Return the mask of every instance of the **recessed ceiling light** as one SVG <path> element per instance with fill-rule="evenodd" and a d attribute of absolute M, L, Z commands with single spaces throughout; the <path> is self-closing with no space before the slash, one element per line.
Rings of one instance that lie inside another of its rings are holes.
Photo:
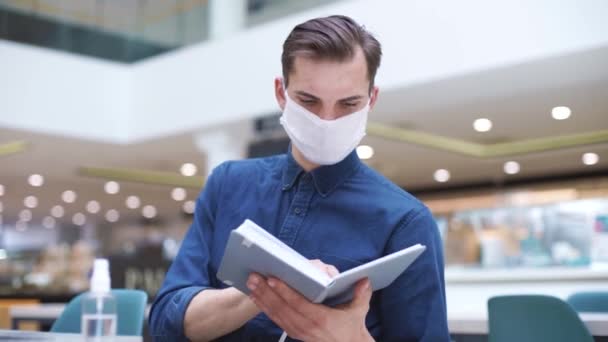
<path fill-rule="evenodd" d="M 120 186 L 118 182 L 113 181 L 109 181 L 105 183 L 104 188 L 105 192 L 109 194 L 117 194 L 120 190 Z"/>
<path fill-rule="evenodd" d="M 195 202 L 191 200 L 183 203 L 182 208 L 183 211 L 188 214 L 193 214 L 195 210 Z"/>
<path fill-rule="evenodd" d="M 178 201 L 182 201 L 186 198 L 187 194 L 185 189 L 181 188 L 174 188 L 171 193 L 171 196 L 173 200 Z"/>
<path fill-rule="evenodd" d="M 32 214 L 30 210 L 26 209 L 23 209 L 19 214 L 19 220 L 25 222 L 29 222 L 32 218 Z"/>
<path fill-rule="evenodd" d="M 32 209 L 37 207 L 38 205 L 38 201 L 37 197 L 33 196 L 27 196 L 24 200 L 23 202 L 25 207 Z"/>
<path fill-rule="evenodd" d="M 5 188 L 4 185 L 0 184 L 0 196 L 3 196 L 5 192 Z"/>
<path fill-rule="evenodd" d="M 64 216 L 65 212 L 63 207 L 60 205 L 55 205 L 51 210 L 51 215 L 56 218 L 60 218 Z"/>
<path fill-rule="evenodd" d="M 54 228 L 56 224 L 56 222 L 54 218 L 49 216 L 43 217 L 42 224 L 45 228 L 50 229 Z"/>
<path fill-rule="evenodd" d="M 157 211 L 155 207 L 151 205 L 147 205 L 142 208 L 142 215 L 146 218 L 150 219 L 154 218 L 157 214 Z"/>
<path fill-rule="evenodd" d="M 181 174 L 185 176 L 192 176 L 196 174 L 197 170 L 197 166 L 191 163 L 185 163 L 181 166 L 180 170 Z"/>
<path fill-rule="evenodd" d="M 434 172 L 434 177 L 435 181 L 443 183 L 443 182 L 447 182 L 450 178 L 450 173 L 448 170 L 444 169 L 439 169 Z"/>
<path fill-rule="evenodd" d="M 92 200 L 87 203 L 86 208 L 87 211 L 92 214 L 95 214 L 99 212 L 101 208 L 99 202 L 95 200 Z"/>
<path fill-rule="evenodd" d="M 594 165 L 598 163 L 599 161 L 599 155 L 595 153 L 584 153 L 582 157 L 582 162 L 586 165 Z"/>
<path fill-rule="evenodd" d="M 120 216 L 119 212 L 118 211 L 114 209 L 111 209 L 106 212 L 105 217 L 108 222 L 114 223 L 118 221 Z"/>
<path fill-rule="evenodd" d="M 371 146 L 365 145 L 361 145 L 356 148 L 357 156 L 358 154 L 359 158 L 364 160 L 372 158 L 374 154 L 374 150 Z"/>
<path fill-rule="evenodd" d="M 568 119 L 571 115 L 571 111 L 569 107 L 563 106 L 557 106 L 552 109 L 552 117 L 556 120 L 563 120 Z"/>
<path fill-rule="evenodd" d="M 74 191 L 70 190 L 67 190 L 62 193 L 62 200 L 67 203 L 74 203 L 77 197 L 76 193 Z"/>
<path fill-rule="evenodd" d="M 126 200 L 126 204 L 127 208 L 132 209 L 138 209 L 141 204 L 141 202 L 138 196 L 130 195 L 132 196 L 128 196 Z"/>
<path fill-rule="evenodd" d="M 503 169 L 506 174 L 510 174 L 511 175 L 516 174 L 520 172 L 520 165 L 518 162 L 514 161 L 509 161 L 504 164 Z"/>
<path fill-rule="evenodd" d="M 86 216 L 82 213 L 77 213 L 73 215 L 72 220 L 73 225 L 82 226 L 86 223 Z"/>
<path fill-rule="evenodd" d="M 42 186 L 44 183 L 44 177 L 39 174 L 33 174 L 28 177 L 28 182 L 31 186 L 38 187 Z"/>
<path fill-rule="evenodd" d="M 479 132 L 487 132 L 491 130 L 492 128 L 492 121 L 486 118 L 479 118 L 474 121 L 473 126 L 474 129 Z"/>

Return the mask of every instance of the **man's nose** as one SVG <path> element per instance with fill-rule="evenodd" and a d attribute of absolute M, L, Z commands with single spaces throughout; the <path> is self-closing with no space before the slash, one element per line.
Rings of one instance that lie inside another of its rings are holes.
<path fill-rule="evenodd" d="M 317 116 L 323 120 L 335 120 L 336 116 L 332 108 L 322 107 L 318 113 L 317 112 Z"/>

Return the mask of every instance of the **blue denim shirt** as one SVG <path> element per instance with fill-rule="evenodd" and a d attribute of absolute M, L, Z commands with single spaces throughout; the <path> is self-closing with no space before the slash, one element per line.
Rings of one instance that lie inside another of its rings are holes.
<path fill-rule="evenodd" d="M 221 289 L 227 287 L 215 277 L 230 233 L 248 217 L 309 259 L 319 259 L 338 268 L 342 272 L 361 264 L 418 243 L 428 248 L 397 280 L 385 289 L 374 292 L 366 320 L 367 329 L 377 341 L 450 341 L 447 325 L 443 269 L 442 242 L 432 215 L 422 203 L 361 162 L 354 150 L 346 159 L 334 165 L 319 167 L 308 174 L 296 163 L 291 154 L 223 163 L 214 170 L 197 201 L 194 220 L 152 306 L 149 323 L 151 333 L 158 340 L 184 340 L 183 321 L 186 309 L 193 297 L 202 290 L 209 288 Z M 260 314 L 235 331 L 219 339 L 219 341 L 278 341 L 282 331 L 265 314 Z"/>

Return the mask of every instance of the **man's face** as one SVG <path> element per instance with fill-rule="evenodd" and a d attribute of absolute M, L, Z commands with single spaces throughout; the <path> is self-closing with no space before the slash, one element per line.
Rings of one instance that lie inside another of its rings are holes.
<path fill-rule="evenodd" d="M 327 120 L 333 120 L 360 110 L 370 101 L 370 109 L 374 106 L 377 96 L 378 90 L 376 86 L 369 93 L 369 81 L 367 75 L 367 64 L 362 50 L 358 49 L 351 61 L 340 62 L 321 60 L 315 60 L 304 57 L 296 57 L 294 61 L 294 67 L 289 76 L 288 94 L 290 98 L 322 119 Z M 275 83 L 275 95 L 282 110 L 285 106 L 285 99 L 282 78 L 276 78 Z"/>

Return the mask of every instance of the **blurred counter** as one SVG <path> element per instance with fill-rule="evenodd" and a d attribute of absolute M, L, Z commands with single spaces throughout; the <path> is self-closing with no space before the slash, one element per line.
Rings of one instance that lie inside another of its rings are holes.
<path fill-rule="evenodd" d="M 608 282 L 608 265 L 603 266 L 585 267 L 560 267 L 526 268 L 522 267 L 504 268 L 474 268 L 446 267 L 445 272 L 445 278 L 446 284 L 483 283 L 508 282 L 552 282 L 575 281 L 600 281 Z"/>

